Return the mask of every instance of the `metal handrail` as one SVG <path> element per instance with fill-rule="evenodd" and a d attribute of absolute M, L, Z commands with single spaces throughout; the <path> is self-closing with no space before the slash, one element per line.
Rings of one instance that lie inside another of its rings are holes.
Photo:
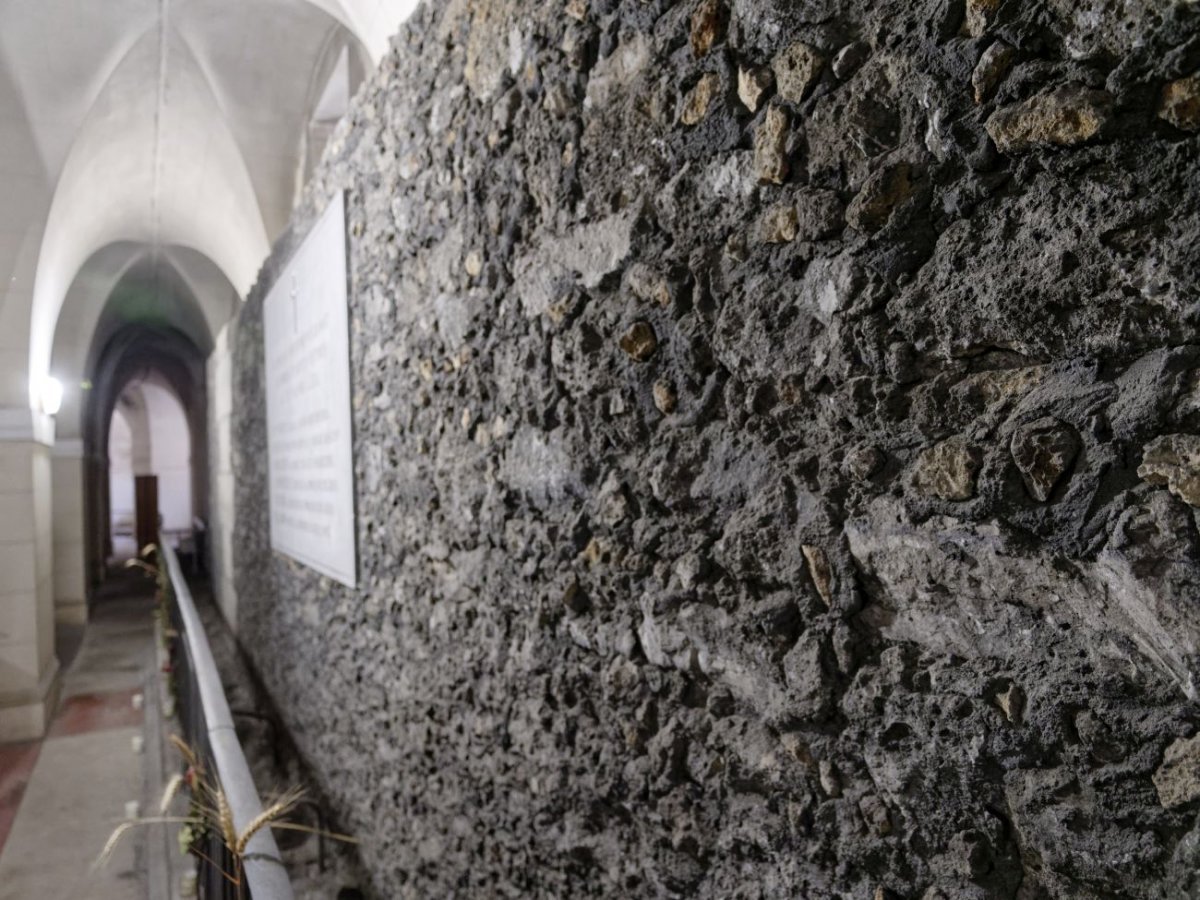
<path fill-rule="evenodd" d="M 188 739 L 194 742 L 201 737 L 207 745 L 219 782 L 231 809 L 235 828 L 239 833 L 264 810 L 235 730 L 233 719 L 207 637 L 175 553 L 160 536 L 159 550 L 168 574 L 179 624 L 188 659 L 190 688 L 195 691 L 200 723 L 204 734 L 189 734 Z M 255 900 L 293 900 L 293 891 L 275 840 L 269 828 L 262 828 L 248 842 L 241 866 L 249 896 Z"/>

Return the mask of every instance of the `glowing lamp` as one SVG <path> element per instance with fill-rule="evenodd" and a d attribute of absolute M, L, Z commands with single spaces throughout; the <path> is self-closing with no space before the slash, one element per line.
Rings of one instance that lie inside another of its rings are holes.
<path fill-rule="evenodd" d="M 61 408 L 63 400 L 64 390 L 62 383 L 56 378 L 47 376 L 43 381 L 40 392 L 40 402 L 43 412 L 48 415 L 53 416 L 57 414 Z"/>

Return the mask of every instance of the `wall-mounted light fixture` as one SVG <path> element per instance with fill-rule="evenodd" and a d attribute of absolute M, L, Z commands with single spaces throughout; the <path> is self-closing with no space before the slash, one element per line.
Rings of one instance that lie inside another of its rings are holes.
<path fill-rule="evenodd" d="M 64 390 L 62 383 L 54 377 L 48 376 L 43 380 L 39 394 L 39 400 L 43 412 L 50 416 L 56 415 L 61 408 L 63 400 Z"/>

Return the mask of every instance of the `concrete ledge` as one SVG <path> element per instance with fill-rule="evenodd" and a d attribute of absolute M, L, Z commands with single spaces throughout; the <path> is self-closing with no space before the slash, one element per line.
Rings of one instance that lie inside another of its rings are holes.
<path fill-rule="evenodd" d="M 61 674 L 58 662 L 55 658 L 38 684 L 37 697 L 24 700 L 14 698 L 10 701 L 0 701 L 0 743 L 14 742 L 39 739 L 45 735 L 53 718 L 61 692 Z"/>

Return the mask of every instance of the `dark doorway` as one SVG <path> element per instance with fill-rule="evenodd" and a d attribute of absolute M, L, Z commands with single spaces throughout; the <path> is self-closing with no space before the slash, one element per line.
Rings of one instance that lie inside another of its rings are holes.
<path fill-rule="evenodd" d="M 156 543 L 158 539 L 159 515 L 158 490 L 158 478 L 154 475 L 138 475 L 135 479 L 136 536 L 138 552 L 150 543 Z"/>

